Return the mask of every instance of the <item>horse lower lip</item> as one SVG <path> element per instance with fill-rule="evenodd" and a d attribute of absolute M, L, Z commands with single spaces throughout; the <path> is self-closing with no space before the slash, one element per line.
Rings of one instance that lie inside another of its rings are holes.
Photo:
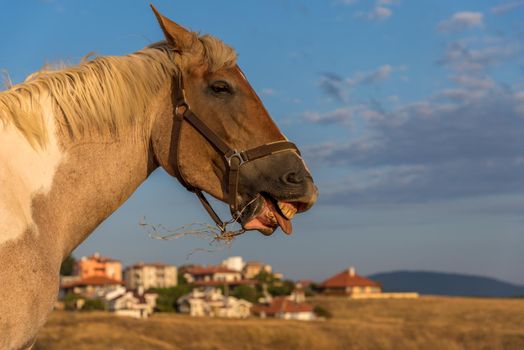
<path fill-rule="evenodd" d="M 292 225 L 290 219 L 295 214 L 296 210 L 293 204 L 277 202 L 277 206 L 272 200 L 265 197 L 263 197 L 262 206 L 255 215 L 244 224 L 245 229 L 267 230 L 279 226 L 286 234 L 290 234 L 292 231 Z"/>

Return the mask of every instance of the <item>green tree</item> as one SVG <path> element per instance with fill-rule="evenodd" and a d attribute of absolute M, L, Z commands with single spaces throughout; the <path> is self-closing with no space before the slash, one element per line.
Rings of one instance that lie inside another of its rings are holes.
<path fill-rule="evenodd" d="M 311 283 L 310 285 L 306 286 L 304 292 L 305 290 L 305 295 L 306 297 L 310 297 L 315 295 L 318 294 L 319 288 L 317 284 L 315 283 Z"/>
<path fill-rule="evenodd" d="M 233 291 L 229 294 L 232 296 L 237 298 L 246 300 L 253 303 L 256 303 L 258 299 L 258 295 L 257 291 L 253 286 L 247 285 L 240 285 L 236 287 L 235 287 Z"/>
<path fill-rule="evenodd" d="M 188 283 L 186 279 L 182 273 L 178 273 L 177 276 L 177 286 L 185 285 L 189 284 Z"/>
<path fill-rule="evenodd" d="M 75 258 L 72 255 L 68 255 L 63 261 L 60 268 L 60 275 L 66 276 L 70 276 L 72 275 L 74 270 L 74 266 L 76 262 Z"/>
<path fill-rule="evenodd" d="M 290 280 L 285 280 L 283 281 L 278 281 L 278 283 L 273 283 L 268 285 L 268 291 L 271 295 L 276 296 L 282 296 L 291 294 L 295 287 L 294 282 Z"/>
<path fill-rule="evenodd" d="M 83 311 L 84 311 L 105 310 L 105 306 L 102 300 L 96 299 L 85 299 L 85 302 L 81 309 Z"/>
<path fill-rule="evenodd" d="M 64 305 L 64 306 L 66 310 L 76 310 L 76 302 L 77 300 L 83 298 L 73 293 L 68 293 L 68 295 L 67 293 L 63 299 Z"/>
<path fill-rule="evenodd" d="M 255 277 L 255 279 L 262 283 L 264 283 L 273 284 L 276 279 L 273 274 L 268 272 L 264 270 L 261 270 Z"/>
<path fill-rule="evenodd" d="M 153 291 L 159 295 L 156 302 L 156 311 L 161 312 L 176 312 L 176 304 L 179 298 L 184 295 L 188 294 L 192 290 L 192 286 L 188 284 L 183 284 L 175 287 L 165 288 L 157 288 Z"/>

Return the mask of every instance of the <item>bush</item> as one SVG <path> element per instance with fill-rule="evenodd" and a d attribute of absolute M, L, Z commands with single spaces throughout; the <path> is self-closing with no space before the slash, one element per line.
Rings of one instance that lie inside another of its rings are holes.
<path fill-rule="evenodd" d="M 83 311 L 103 310 L 105 310 L 105 306 L 102 300 L 94 299 L 85 299 L 85 302 L 81 309 Z"/>
<path fill-rule="evenodd" d="M 321 306 L 315 306 L 313 311 L 317 317 L 320 317 L 324 318 L 329 319 L 333 317 L 332 313 L 328 310 Z"/>
<path fill-rule="evenodd" d="M 64 304 L 64 308 L 67 310 L 76 310 L 76 301 L 79 299 L 84 299 L 80 296 L 72 293 L 68 293 L 63 299 Z"/>

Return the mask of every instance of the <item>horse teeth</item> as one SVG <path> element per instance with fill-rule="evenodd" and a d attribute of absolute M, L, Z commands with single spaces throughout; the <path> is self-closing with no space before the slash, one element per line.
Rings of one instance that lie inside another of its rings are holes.
<path fill-rule="evenodd" d="M 281 211 L 285 216 L 288 220 L 292 219 L 296 213 L 297 211 L 297 209 L 292 205 L 288 203 L 278 202 L 278 206 Z"/>

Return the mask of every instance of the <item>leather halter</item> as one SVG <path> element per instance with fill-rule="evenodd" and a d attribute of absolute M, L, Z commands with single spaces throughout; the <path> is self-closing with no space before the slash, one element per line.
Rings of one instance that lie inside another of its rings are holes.
<path fill-rule="evenodd" d="M 242 213 L 238 206 L 237 200 L 238 184 L 241 166 L 245 163 L 277 153 L 285 151 L 295 151 L 299 155 L 301 154 L 295 144 L 286 140 L 277 141 L 259 146 L 243 151 L 239 151 L 230 147 L 196 115 L 191 111 L 190 107 L 185 98 L 185 94 L 183 82 L 182 72 L 179 72 L 173 79 L 172 95 L 174 110 L 174 118 L 172 130 L 172 134 L 171 147 L 170 151 L 175 162 L 174 170 L 176 176 L 181 184 L 189 191 L 195 193 L 208 213 L 223 234 L 228 224 L 239 221 Z M 181 128 L 184 120 L 186 121 L 208 141 L 223 157 L 228 172 L 227 187 L 228 202 L 231 214 L 233 219 L 229 221 L 222 221 L 201 190 L 193 186 L 186 180 L 181 171 L 179 159 L 181 135 Z"/>

